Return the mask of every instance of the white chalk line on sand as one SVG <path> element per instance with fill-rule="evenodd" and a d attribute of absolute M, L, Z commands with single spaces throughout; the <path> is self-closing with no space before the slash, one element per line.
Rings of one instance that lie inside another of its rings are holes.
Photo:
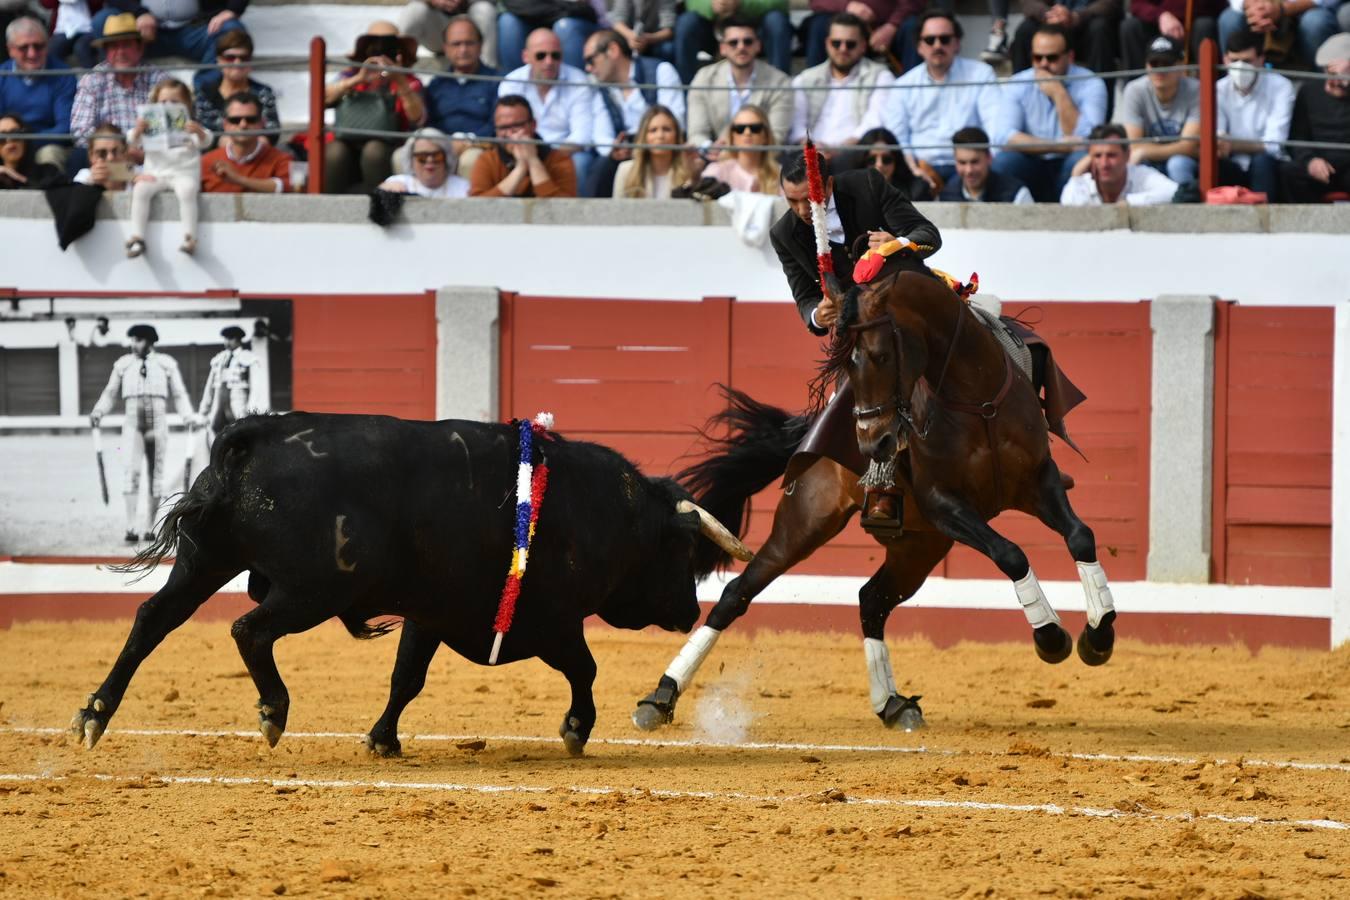
<path fill-rule="evenodd" d="M 1211 822 L 1255 826 L 1274 826 L 1343 831 L 1350 830 L 1350 823 L 1329 819 L 1266 819 L 1261 817 L 1189 812 L 1170 814 L 1087 807 L 1066 807 L 1055 804 L 1014 804 L 998 802 L 851 796 L 834 791 L 802 794 L 762 795 L 739 792 L 699 791 L 572 785 L 564 787 L 378 780 L 275 778 L 247 776 L 189 776 L 155 775 L 142 776 L 99 774 L 76 776 L 35 773 L 0 773 L 0 782 L 66 782 L 87 778 L 101 782 L 156 783 L 179 785 L 266 786 L 277 788 L 366 789 L 423 791 L 457 793 L 546 795 L 560 791 L 587 796 L 655 797 L 665 799 L 753 802 L 757 803 L 834 802 L 879 807 L 932 809 L 1067 815 L 1124 820 L 1178 822 Z"/>
<path fill-rule="evenodd" d="M 820 744 L 777 742 L 722 742 L 688 739 L 592 738 L 588 744 L 627 747 L 759 750 L 782 752 L 839 752 L 909 754 L 949 757 L 996 757 L 1029 756 L 1034 754 L 1005 751 L 874 745 Z M 1043 755 L 1049 758 L 1087 761 L 1197 765 L 1205 763 L 1224 765 L 1238 763 L 1236 759 L 1163 755 L 1051 752 Z M 481 740 L 508 743 L 557 744 L 559 739 L 545 736 L 498 735 L 400 734 L 402 741 L 459 742 Z M 148 737 L 217 737 L 259 738 L 258 731 L 234 730 L 165 729 L 129 729 L 111 729 L 108 734 Z M 1240 761 L 1243 766 L 1286 770 L 1350 772 L 1350 764 L 1255 759 L 1243 757 Z M 284 737 L 317 740 L 366 740 L 366 734 L 350 732 L 288 732 Z M 54 735 L 70 733 L 68 728 L 24 726 L 0 726 L 0 733 Z"/>

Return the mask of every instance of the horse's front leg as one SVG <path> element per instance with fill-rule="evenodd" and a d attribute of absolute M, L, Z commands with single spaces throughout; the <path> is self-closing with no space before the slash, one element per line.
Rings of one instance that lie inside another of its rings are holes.
<path fill-rule="evenodd" d="M 785 491 L 776 508 L 771 534 L 742 574 L 729 582 L 702 626 L 696 630 L 662 676 L 655 691 L 639 701 L 631 719 L 640 730 L 654 730 L 673 721 L 675 705 L 726 628 L 747 611 L 752 600 L 780 575 L 806 558 L 840 532 L 858 508 L 856 476 L 831 460 L 821 458 L 814 463 Z"/>
<path fill-rule="evenodd" d="M 911 597 L 918 591 L 935 565 L 945 556 L 952 544 L 951 538 L 934 531 L 909 531 L 887 543 L 887 557 L 882 566 L 858 593 L 865 656 L 869 682 L 869 696 L 873 710 L 888 728 L 897 728 L 909 732 L 926 726 L 917 696 L 904 696 L 897 691 L 889 654 L 884 638 L 885 623 L 895 607 Z"/>
<path fill-rule="evenodd" d="M 1070 505 L 1059 469 L 1052 459 L 1047 456 L 1038 475 L 1038 490 L 1034 512 L 1047 526 L 1061 535 L 1076 563 L 1086 600 L 1087 626 L 1080 635 L 1076 646 L 1080 660 L 1095 667 L 1106 663 L 1112 655 L 1115 637 L 1114 628 L 1116 612 L 1106 575 L 1097 557 L 1095 537 L 1092 531 L 1076 514 Z"/>
<path fill-rule="evenodd" d="M 933 488 L 916 496 L 921 510 L 939 531 L 956 541 L 972 548 L 989 558 L 1013 583 L 1017 598 L 1033 630 L 1036 652 L 1041 659 L 1050 663 L 1062 663 L 1073 651 L 1073 641 L 1061 625 L 1059 616 L 1051 606 L 1023 550 L 993 529 L 973 506 L 956 495 Z"/>

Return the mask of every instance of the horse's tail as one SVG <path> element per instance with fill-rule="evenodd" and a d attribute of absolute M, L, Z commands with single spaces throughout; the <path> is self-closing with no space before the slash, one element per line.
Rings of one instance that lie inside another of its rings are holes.
<path fill-rule="evenodd" d="M 791 458 L 810 426 L 811 416 L 791 414 L 784 410 L 755 400 L 745 393 L 723 385 L 717 385 L 728 402 L 726 409 L 712 417 L 700 432 L 713 449 L 711 455 L 677 473 L 675 478 L 691 492 L 696 502 L 738 536 L 743 535 L 751 497 L 783 475 Z M 729 563 L 730 557 L 708 542 L 700 542 L 694 568 L 701 572 Z"/>

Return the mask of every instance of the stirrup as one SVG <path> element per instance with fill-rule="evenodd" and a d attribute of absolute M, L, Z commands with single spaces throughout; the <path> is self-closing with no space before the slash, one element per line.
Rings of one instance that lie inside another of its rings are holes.
<path fill-rule="evenodd" d="M 904 535 L 903 520 L 903 496 L 899 491 L 868 491 L 864 492 L 863 513 L 860 523 L 865 532 L 882 541 L 897 540 Z M 871 500 L 877 496 L 886 496 L 893 497 L 895 501 L 895 513 L 893 517 L 867 515 Z"/>

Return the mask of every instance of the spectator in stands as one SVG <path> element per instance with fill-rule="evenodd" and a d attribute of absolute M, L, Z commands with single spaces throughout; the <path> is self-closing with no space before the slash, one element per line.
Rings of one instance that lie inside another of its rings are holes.
<path fill-rule="evenodd" d="M 1311 64 L 1320 46 L 1341 28 L 1334 10 L 1340 0 L 1232 0 L 1228 0 L 1228 8 L 1221 12 L 1218 24 L 1220 46 L 1226 48 L 1228 39 L 1234 32 L 1245 27 L 1265 37 L 1264 55 L 1270 63 L 1280 67 L 1290 63 L 1296 58 L 1305 65 Z"/>
<path fill-rule="evenodd" d="M 559 40 L 564 62 L 573 69 L 580 71 L 584 66 L 584 44 L 589 35 L 599 27 L 597 6 L 587 0 L 501 0 L 502 11 L 498 18 L 498 49 L 501 68 L 508 68 L 522 59 L 522 53 L 528 50 L 528 39 L 538 30 L 552 30 Z"/>
<path fill-rule="evenodd" d="M 140 67 L 144 54 L 144 39 L 133 14 L 125 13 L 106 18 L 98 38 L 93 43 L 105 54 L 105 60 L 79 79 L 70 117 L 70 132 L 75 135 L 78 147 L 87 147 L 89 136 L 100 123 L 111 123 L 123 135 L 135 127 L 139 107 L 147 102 L 152 86 L 167 77 L 165 73 L 154 68 L 134 73 L 109 73 L 107 69 Z M 76 152 L 68 165 L 84 164 L 84 154 Z M 140 162 L 140 150 L 131 150 L 131 159 Z"/>
<path fill-rule="evenodd" d="M 250 64 L 254 51 L 252 37 L 244 30 L 235 30 L 222 35 L 217 42 L 217 62 L 222 66 L 219 71 L 206 73 L 197 80 L 195 113 L 198 120 L 205 129 L 216 134 L 223 131 L 222 122 L 227 100 L 238 94 L 251 93 L 262 102 L 264 126 L 270 133 L 265 138 L 275 146 L 279 143 L 281 125 L 277 108 L 275 93 L 271 87 L 252 78 Z"/>
<path fill-rule="evenodd" d="M 988 135 L 979 127 L 966 127 L 953 134 L 956 176 L 946 182 L 938 198 L 941 201 L 1029 204 L 1034 202 L 1031 192 L 1022 182 L 1013 176 L 999 173 L 992 169 L 992 155 L 988 147 Z"/>
<path fill-rule="evenodd" d="M 730 186 L 732 190 L 773 194 L 780 191 L 779 176 L 780 170 L 773 153 L 757 148 L 775 143 L 775 134 L 765 111 L 757 106 L 747 103 L 737 112 L 730 127 L 730 147 L 703 170 L 703 177 L 713 178 Z"/>
<path fill-rule="evenodd" d="M 1266 194 L 1269 202 L 1277 202 L 1279 193 L 1279 161 L 1283 154 L 1282 144 L 1288 138 L 1295 93 L 1292 83 L 1282 75 L 1264 68 L 1264 37 L 1246 29 L 1241 29 L 1230 35 L 1225 55 L 1228 72 L 1216 85 L 1219 133 L 1220 179 L 1222 184 L 1238 184 Z"/>
<path fill-rule="evenodd" d="M 95 347 L 109 346 L 116 343 L 116 339 L 111 333 L 110 322 L 107 316 L 97 316 L 96 325 L 91 331 L 86 346 Z"/>
<path fill-rule="evenodd" d="M 1190 60 L 1198 60 L 1201 40 L 1218 38 L 1218 16 L 1227 6 L 1227 0 L 1129 0 L 1129 13 L 1120 25 L 1121 68 L 1129 70 L 1143 69 L 1150 44 L 1159 36 L 1168 37 L 1184 48 L 1188 43 L 1192 49 Z M 1192 9 L 1191 33 L 1186 34 L 1185 19 L 1187 7 Z"/>
<path fill-rule="evenodd" d="M 875 167 L 887 181 L 911 201 L 930 201 L 935 198 L 930 181 L 910 168 L 904 154 L 898 148 L 899 142 L 895 135 L 882 127 L 865 132 L 858 144 L 866 151 L 858 162 L 858 168 Z"/>
<path fill-rule="evenodd" d="M 1126 145 L 1118 142 L 1126 140 L 1125 128 L 1113 123 L 1095 127 L 1089 137 L 1088 170 L 1071 178 L 1062 189 L 1060 201 L 1065 206 L 1092 206 L 1118 203 L 1131 206 L 1138 206 L 1170 203 L 1178 187 L 1176 183 L 1151 166 L 1133 164 L 1128 161 Z"/>
<path fill-rule="evenodd" d="M 768 64 L 780 73 L 790 72 L 793 29 L 788 17 L 788 0 L 686 0 L 685 10 L 677 19 L 675 29 L 675 64 L 684 83 L 693 83 L 699 68 L 698 55 L 700 51 L 712 51 L 715 38 L 725 59 L 728 55 L 725 35 L 717 35 L 719 27 L 724 31 L 734 22 L 753 33 L 754 43 L 751 58 L 759 53 L 761 37 Z M 785 135 L 788 123 L 784 122 L 777 132 Z"/>
<path fill-rule="evenodd" d="M 1194 181 L 1198 172 L 1200 117 L 1199 82 L 1178 71 L 1158 71 L 1181 63 L 1181 45 L 1169 37 L 1159 35 L 1150 46 L 1146 62 L 1148 73 L 1127 83 L 1123 92 L 1120 119 L 1130 140 L 1145 138 L 1167 139 L 1160 143 L 1140 143 L 1132 146 L 1129 155 L 1131 164 L 1147 164 L 1159 169 L 1179 184 Z"/>
<path fill-rule="evenodd" d="M 869 48 L 884 61 L 889 53 L 899 61 L 902 69 L 906 71 L 918 63 L 914 38 L 918 23 L 917 16 L 924 10 L 925 0 L 810 0 L 811 14 L 804 21 L 800 29 L 805 50 L 807 68 L 816 66 L 826 60 L 828 34 L 833 17 L 839 13 L 848 13 L 857 17 L 869 30 L 865 50 Z"/>
<path fill-rule="evenodd" d="M 250 94 L 236 94 L 227 101 L 224 123 L 225 133 L 220 146 L 202 157 L 202 190 L 209 192 L 232 193 L 252 192 L 265 193 L 282 193 L 289 190 L 290 157 L 256 135 L 241 134 L 262 128 L 262 102 Z"/>
<path fill-rule="evenodd" d="M 867 58 L 867 27 L 861 19 L 849 13 L 839 13 L 832 18 L 826 41 L 828 60 L 802 72 L 793 79 L 794 113 L 787 139 L 792 143 L 801 143 L 809 132 L 815 142 L 826 148 L 856 144 L 866 131 L 882 126 L 882 110 L 888 95 L 884 89 L 895 81 L 888 67 Z"/>
<path fill-rule="evenodd" d="M 1009 54 L 1009 42 L 1007 34 L 1007 23 L 1010 7 L 1010 0 L 988 0 L 988 7 L 991 20 L 991 30 L 984 50 L 980 54 L 981 60 L 992 66 L 1006 62 Z"/>
<path fill-rule="evenodd" d="M 1013 72 L 1019 72 L 1033 66 L 1032 40 L 1042 24 L 1057 26 L 1065 31 L 1076 57 L 1092 72 L 1109 72 L 1115 68 L 1116 46 L 1123 13 L 1123 0 L 1021 0 L 1024 19 L 1015 32 L 1012 47 Z"/>
<path fill-rule="evenodd" d="M 122 191 L 130 189 L 135 172 L 124 133 L 115 124 L 104 122 L 95 127 L 88 138 L 88 167 L 80 169 L 73 178 L 74 183 L 103 187 L 105 191 Z"/>
<path fill-rule="evenodd" d="M 1289 137 L 1294 140 L 1342 143 L 1350 143 L 1350 34 L 1340 33 L 1326 40 L 1314 56 L 1316 64 L 1333 78 L 1324 81 L 1306 80 L 1299 87 L 1294 105 Z M 1292 161 L 1281 166 L 1285 200 L 1298 203 L 1320 202 L 1332 192 L 1350 192 L 1350 149 L 1291 148 Z"/>
<path fill-rule="evenodd" d="M 457 174 L 457 155 L 449 137 L 436 128 L 423 128 L 414 133 L 397 152 L 403 157 L 400 168 L 406 173 L 393 175 L 379 186 L 382 190 L 434 198 L 463 198 L 469 196 L 470 182 Z"/>
<path fill-rule="evenodd" d="M 476 23 L 465 14 L 451 18 L 444 35 L 444 52 L 449 65 L 446 74 L 434 77 L 425 89 L 429 123 L 446 134 L 465 136 L 455 139 L 464 145 L 454 148 L 466 166 L 470 165 L 464 156 L 469 137 L 489 137 L 493 135 L 492 115 L 499 88 L 498 81 L 468 79 L 471 75 L 495 77 L 501 72 L 484 62 L 481 56 L 482 36 Z"/>
<path fill-rule="evenodd" d="M 611 27 L 624 37 L 635 55 L 654 57 L 670 63 L 675 63 L 675 46 L 674 42 L 677 0 L 614 0 L 610 13 Z"/>
<path fill-rule="evenodd" d="M 999 114 L 999 96 L 993 70 L 988 64 L 960 57 L 963 28 L 952 13 L 939 9 L 930 9 L 920 16 L 918 50 L 925 63 L 906 72 L 897 83 L 903 87 L 889 92 L 883 119 L 903 147 L 920 147 L 906 153 L 909 168 L 927 179 L 935 193 L 939 183 L 951 182 L 956 172 L 950 141 L 955 132 L 970 126 L 992 128 Z M 970 87 L 945 87 L 948 82 L 976 84 Z"/>
<path fill-rule="evenodd" d="M 416 42 L 410 37 L 398 34 L 396 25 L 386 21 L 375 21 L 357 41 L 350 59 L 367 66 L 344 69 L 325 87 L 325 105 L 336 108 L 335 127 L 380 132 L 408 132 L 426 123 L 427 113 L 420 81 L 413 75 L 384 70 L 381 66 L 411 67 L 416 60 Z M 342 193 L 353 190 L 367 194 L 391 175 L 390 157 L 400 141 L 377 137 L 339 135 L 324 147 L 326 172 L 324 190 L 329 193 Z"/>
<path fill-rule="evenodd" d="M 539 137 L 531 105 L 525 97 L 513 94 L 499 97 L 494 112 L 494 129 L 497 136 L 504 141 L 480 154 L 470 175 L 470 196 L 507 197 L 577 197 L 577 177 L 571 154 L 566 150 L 535 142 Z"/>
<path fill-rule="evenodd" d="M 1038 202 L 1054 202 L 1072 172 L 1074 164 L 1083 156 L 1081 140 L 1106 119 L 1106 86 L 1100 78 L 1081 78 L 1070 81 L 1057 80 L 1064 75 L 1090 76 L 1089 70 L 1075 64 L 1067 31 L 1058 25 L 1046 24 L 1039 27 L 1032 38 L 1033 68 L 1016 73 L 1001 90 L 999 113 L 993 136 L 995 144 L 1002 148 L 993 160 L 993 168 L 1001 174 L 1012 175 L 1027 185 Z"/>
<path fill-rule="evenodd" d="M 614 29 L 602 29 L 591 35 L 586 44 L 585 55 L 587 69 L 598 84 L 593 93 L 592 112 L 596 160 L 582 189 L 583 197 L 611 197 L 615 174 L 620 163 L 631 158 L 632 149 L 612 147 L 615 142 L 631 142 L 649 106 L 659 104 L 671 111 L 682 124 L 685 111 L 685 97 L 678 74 L 673 65 L 652 57 L 634 57 L 625 39 Z M 637 88 L 637 84 L 660 85 L 659 88 Z"/>
<path fill-rule="evenodd" d="M 686 151 L 667 149 L 672 145 L 682 145 L 686 142 L 675 113 L 660 104 L 647 108 L 636 131 L 638 143 L 664 145 L 668 148 L 636 148 L 631 158 L 620 163 L 613 181 L 612 196 L 618 198 L 669 199 L 673 188 L 680 187 L 691 180 L 693 173 Z"/>
<path fill-rule="evenodd" d="M 132 203 L 132 233 L 126 244 L 127 258 L 137 258 L 146 251 L 145 239 L 152 198 L 163 190 L 174 190 L 185 235 L 178 250 L 189 255 L 195 252 L 197 245 L 198 197 L 201 180 L 201 153 L 211 144 L 211 136 L 199 123 L 190 120 L 185 128 L 189 140 L 185 145 L 145 150 L 143 171 L 133 180 Z M 193 107 L 192 91 L 183 82 L 169 77 L 152 88 L 150 103 L 178 103 L 190 113 Z M 138 146 L 148 125 L 145 119 L 138 119 L 136 126 L 128 137 L 130 145 Z"/>
<path fill-rule="evenodd" d="M 68 134 L 77 83 L 74 75 L 40 76 L 0 74 L 0 111 L 18 117 L 33 134 Z M 62 60 L 49 52 L 49 39 L 45 27 L 33 16 L 22 16 L 13 20 L 5 29 L 6 44 L 10 60 L 0 65 L 0 72 L 32 72 L 51 69 L 64 70 L 69 69 Z M 52 165 L 63 170 L 69 154 L 69 146 L 51 139 L 32 142 L 29 155 L 33 163 Z"/>
<path fill-rule="evenodd" d="M 50 38 L 49 53 L 51 58 L 63 60 L 73 55 L 80 68 L 92 68 L 98 63 L 98 56 L 92 42 L 96 36 L 92 30 L 92 15 L 103 7 L 103 0 L 40 0 L 41 7 L 51 11 L 52 32 Z"/>
<path fill-rule="evenodd" d="M 247 6 L 249 0 L 105 0 L 103 9 L 93 16 L 92 27 L 95 34 L 104 34 L 104 24 L 108 18 L 130 14 L 134 16 L 135 25 L 147 44 L 146 53 L 148 57 L 178 56 L 202 63 L 213 64 L 217 55 L 216 41 L 230 31 L 245 28 L 239 19 Z"/>
<path fill-rule="evenodd" d="M 595 155 L 590 145 L 594 135 L 593 98 L 589 80 L 584 72 L 563 62 L 561 40 L 548 28 L 541 28 L 531 33 L 521 58 L 526 64 L 511 72 L 500 85 L 499 97 L 518 95 L 524 97 L 530 105 L 535 128 L 540 138 L 571 154 L 577 185 L 584 185 Z M 530 84 L 530 80 L 568 82 L 560 85 Z"/>
<path fill-rule="evenodd" d="M 731 19 L 721 24 L 720 48 L 723 59 L 699 70 L 692 83 L 694 87 L 709 88 L 726 86 L 726 90 L 698 90 L 690 92 L 688 99 L 688 136 L 690 143 L 703 150 L 715 143 L 724 143 L 733 115 L 745 105 L 752 104 L 766 110 L 774 133 L 783 136 L 789 132 L 793 113 L 793 94 L 789 77 L 781 70 L 768 63 L 757 62 L 759 39 L 753 26 L 740 19 Z"/>
<path fill-rule="evenodd" d="M 21 189 L 41 189 L 61 180 L 63 172 L 62 167 L 36 162 L 33 142 L 15 136 L 30 133 L 21 118 L 12 114 L 0 114 L 0 190 Z"/>
<path fill-rule="evenodd" d="M 497 66 L 497 31 L 498 9 L 495 0 L 412 0 L 400 11 L 397 22 L 399 32 L 411 36 L 427 49 L 437 54 L 445 52 L 448 39 L 446 35 L 451 21 L 462 18 L 473 24 L 478 38 L 477 54 L 486 65 Z"/>

